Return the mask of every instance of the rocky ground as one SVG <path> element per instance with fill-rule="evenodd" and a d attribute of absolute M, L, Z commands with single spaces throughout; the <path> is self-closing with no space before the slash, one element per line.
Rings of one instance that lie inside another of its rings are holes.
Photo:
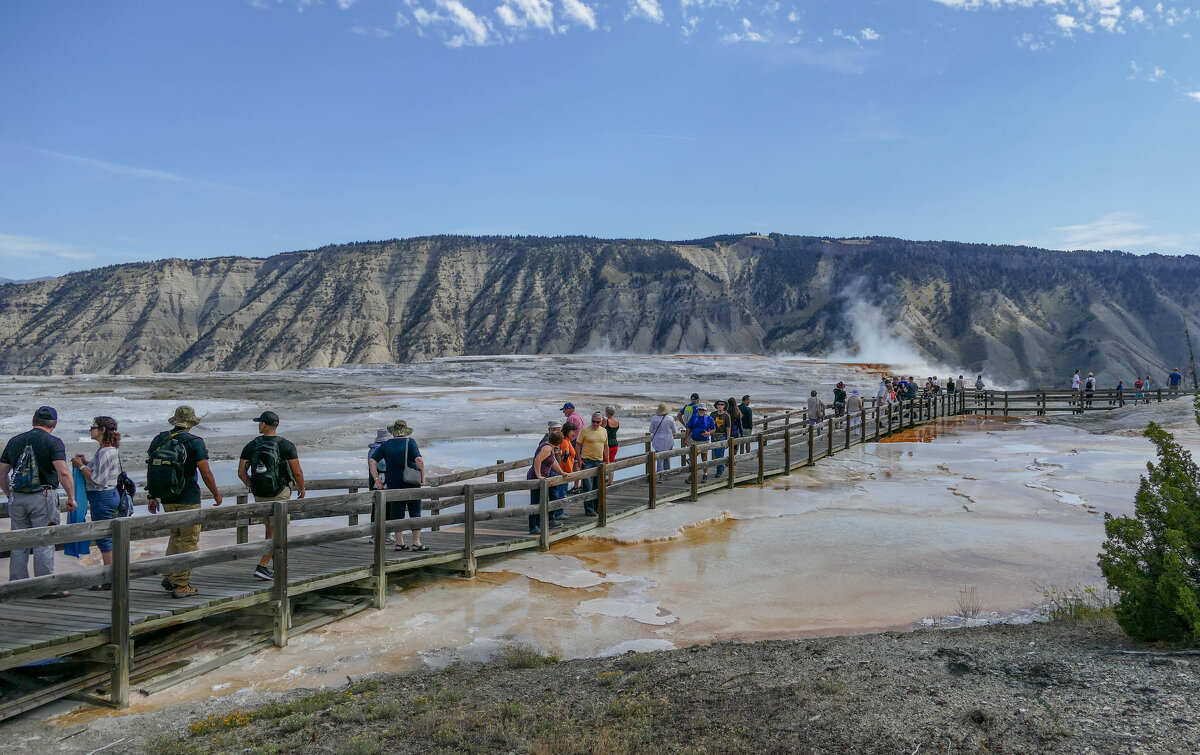
<path fill-rule="evenodd" d="M 514 647 L 489 664 L 458 665 L 438 672 L 348 680 L 344 689 L 301 692 L 275 698 L 230 696 L 195 709 L 168 708 L 144 714 L 104 716 L 83 724 L 22 721 L 8 724 L 5 739 L 22 751 L 83 753 L 200 752 L 408 753 L 413 752 L 686 752 L 1023 753 L 1192 753 L 1200 751 L 1200 656 L 1173 649 L 1139 647 L 1130 642 L 1106 615 L 1081 621 L 712 645 L 659 653 L 559 662 Z"/>

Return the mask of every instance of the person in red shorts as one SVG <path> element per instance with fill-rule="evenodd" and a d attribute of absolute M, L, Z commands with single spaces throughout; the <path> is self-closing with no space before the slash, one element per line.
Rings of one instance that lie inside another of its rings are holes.
<path fill-rule="evenodd" d="M 616 407 L 608 404 L 605 408 L 605 416 L 603 426 L 607 433 L 607 448 L 605 456 L 605 461 L 609 463 L 613 462 L 618 451 L 617 431 L 621 422 L 615 418 Z M 614 478 L 611 471 L 608 476 L 608 484 L 612 484 Z"/>

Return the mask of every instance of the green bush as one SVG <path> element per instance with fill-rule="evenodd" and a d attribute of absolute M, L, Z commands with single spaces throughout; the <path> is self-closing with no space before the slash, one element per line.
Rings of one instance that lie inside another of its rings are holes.
<path fill-rule="evenodd" d="M 1109 585 L 1119 593 L 1120 599 L 1115 609 L 1117 620 L 1128 634 L 1141 640 L 1161 640 L 1200 639 L 1200 488 L 1200 471 L 1188 452 L 1176 443 L 1172 435 L 1155 423 L 1150 423 L 1145 434 L 1157 448 L 1158 463 L 1148 462 L 1148 474 L 1143 476 L 1136 496 L 1134 517 L 1105 515 L 1106 540 L 1099 558 L 1099 565 Z M 1200 422 L 1200 402 L 1198 398 L 1198 418 Z"/>

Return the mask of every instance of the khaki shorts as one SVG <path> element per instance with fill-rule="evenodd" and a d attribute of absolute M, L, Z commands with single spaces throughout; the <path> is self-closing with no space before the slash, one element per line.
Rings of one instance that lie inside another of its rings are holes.
<path fill-rule="evenodd" d="M 253 495 L 254 503 L 281 501 L 285 501 L 290 499 L 292 492 L 290 486 L 285 486 L 276 496 L 261 496 Z M 273 526 L 274 522 L 272 516 L 268 516 L 256 521 L 267 526 Z"/>

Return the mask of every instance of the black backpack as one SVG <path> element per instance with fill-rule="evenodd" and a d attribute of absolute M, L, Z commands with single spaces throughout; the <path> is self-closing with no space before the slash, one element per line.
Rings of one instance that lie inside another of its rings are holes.
<path fill-rule="evenodd" d="M 285 476 L 281 471 L 283 462 L 280 456 L 278 438 L 261 435 L 255 442 L 248 461 L 248 469 L 250 481 L 250 488 L 255 496 L 277 496 L 290 482 L 290 476 Z"/>
<path fill-rule="evenodd" d="M 178 498 L 187 486 L 184 471 L 187 459 L 187 446 L 176 436 L 185 431 L 181 431 L 169 434 L 158 446 L 151 449 L 147 462 L 148 466 L 146 488 L 151 496 L 158 499 Z"/>
<path fill-rule="evenodd" d="M 11 474 L 11 483 L 13 491 L 25 493 L 42 493 L 43 487 L 35 454 L 31 445 L 27 444 L 19 456 Z"/>

